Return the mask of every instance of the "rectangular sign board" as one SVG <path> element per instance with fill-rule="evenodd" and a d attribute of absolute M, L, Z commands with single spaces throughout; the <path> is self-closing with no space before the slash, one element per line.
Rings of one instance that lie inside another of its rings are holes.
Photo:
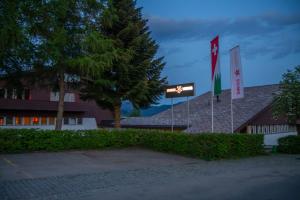
<path fill-rule="evenodd" d="M 195 94 L 195 88 L 194 83 L 184 83 L 186 84 L 171 85 L 166 87 L 165 92 L 165 97 L 168 98 L 185 97 L 190 96 L 194 96 Z"/>

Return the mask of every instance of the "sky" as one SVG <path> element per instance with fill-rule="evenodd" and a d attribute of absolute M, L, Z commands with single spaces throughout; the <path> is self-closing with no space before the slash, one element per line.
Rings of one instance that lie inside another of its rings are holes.
<path fill-rule="evenodd" d="M 282 74 L 300 64 L 300 0 L 137 0 L 137 6 L 143 8 L 142 13 L 144 18 L 148 19 L 148 25 L 150 29 L 152 38 L 155 39 L 159 47 L 157 57 L 163 56 L 166 63 L 165 67 L 162 73 L 162 77 L 167 76 L 168 84 L 176 84 L 194 82 L 196 86 L 196 95 L 200 95 L 210 90 L 211 84 L 210 42 L 215 36 L 219 35 L 220 39 L 220 61 L 222 81 L 222 89 L 228 89 L 230 86 L 229 61 L 229 49 L 237 45 L 240 45 L 241 57 L 245 87 L 279 83 L 282 77 Z M 170 104 L 170 99 L 161 98 L 160 104 Z M 178 98 L 174 102 L 182 101 L 186 98 Z"/>

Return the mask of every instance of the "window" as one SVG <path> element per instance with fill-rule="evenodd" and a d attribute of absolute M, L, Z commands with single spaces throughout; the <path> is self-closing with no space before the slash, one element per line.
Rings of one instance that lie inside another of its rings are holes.
<path fill-rule="evenodd" d="M 59 99 L 59 92 L 51 92 L 50 95 L 50 101 L 58 101 Z"/>
<path fill-rule="evenodd" d="M 13 124 L 18 125 L 22 125 L 22 118 L 20 117 L 15 117 L 14 120 L 15 123 Z"/>
<path fill-rule="evenodd" d="M 75 102 L 75 94 L 73 93 L 66 93 L 64 99 L 65 102 Z"/>
<path fill-rule="evenodd" d="M 69 124 L 72 125 L 76 125 L 76 118 L 71 118 L 73 117 L 69 118 Z"/>
<path fill-rule="evenodd" d="M 32 117 L 32 124 L 35 125 L 39 125 L 39 121 L 40 121 L 39 117 Z"/>
<path fill-rule="evenodd" d="M 9 89 L 7 89 L 6 92 L 6 98 L 8 99 L 12 99 L 13 94 L 13 90 Z"/>
<path fill-rule="evenodd" d="M 26 100 L 30 100 L 30 90 L 28 89 L 24 89 L 24 99 Z"/>
<path fill-rule="evenodd" d="M 65 93 L 64 100 L 64 102 L 75 102 L 75 94 L 73 93 Z M 50 101 L 59 101 L 59 92 L 51 92 L 50 95 Z"/>
<path fill-rule="evenodd" d="M 18 90 L 14 89 L 12 91 L 12 99 L 17 99 L 17 91 Z"/>
<path fill-rule="evenodd" d="M 80 81 L 80 77 L 76 75 L 70 74 L 65 73 L 64 76 L 64 81 L 67 82 L 74 83 L 78 83 Z"/>
<path fill-rule="evenodd" d="M 47 117 L 41 117 L 41 125 L 47 125 Z"/>
<path fill-rule="evenodd" d="M 6 125 L 13 125 L 13 117 L 11 116 L 7 116 L 6 119 Z"/>
<path fill-rule="evenodd" d="M 82 125 L 82 118 L 77 118 L 77 123 L 78 125 Z"/>
<path fill-rule="evenodd" d="M 4 88 L 0 88 L 0 98 L 6 98 L 6 90 Z"/>
<path fill-rule="evenodd" d="M 23 117 L 23 121 L 24 125 L 31 125 L 30 117 L 26 116 L 27 117 Z"/>
<path fill-rule="evenodd" d="M 1 116 L 0 117 L 0 126 L 6 125 L 5 124 L 5 118 Z"/>
<path fill-rule="evenodd" d="M 55 123 L 55 118 L 54 117 L 50 117 L 48 118 L 49 122 L 49 125 L 54 125 Z"/>
<path fill-rule="evenodd" d="M 16 99 L 23 99 L 23 94 L 24 90 L 16 89 L 15 92 L 16 94 L 15 95 Z"/>
<path fill-rule="evenodd" d="M 64 124 L 67 125 L 69 124 L 69 122 L 68 118 L 67 118 L 62 119 L 64 120 Z"/>

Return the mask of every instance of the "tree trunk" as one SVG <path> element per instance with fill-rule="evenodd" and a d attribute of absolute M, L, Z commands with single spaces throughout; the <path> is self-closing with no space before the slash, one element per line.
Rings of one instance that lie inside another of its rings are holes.
<path fill-rule="evenodd" d="M 117 128 L 121 128 L 120 121 L 120 114 L 121 116 L 120 109 L 120 103 L 119 105 L 115 105 L 114 108 L 114 127 Z"/>
<path fill-rule="evenodd" d="M 296 124 L 296 127 L 297 135 L 300 135 L 300 124 Z"/>
<path fill-rule="evenodd" d="M 61 130 L 62 128 L 62 123 L 64 108 L 64 98 L 65 94 L 64 96 L 65 91 L 64 84 L 64 74 L 62 70 L 60 73 L 59 71 L 59 95 L 58 110 L 57 114 L 55 130 Z"/>

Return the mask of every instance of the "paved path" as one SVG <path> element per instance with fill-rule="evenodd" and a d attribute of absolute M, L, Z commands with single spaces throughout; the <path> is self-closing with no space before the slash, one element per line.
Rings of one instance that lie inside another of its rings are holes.
<path fill-rule="evenodd" d="M 0 154 L 0 200 L 7 200 L 18 199 L 27 200 L 70 199 L 74 200 L 103 199 L 131 199 L 135 200 L 148 199 L 251 199 L 300 199 L 300 155 L 279 155 L 265 156 L 236 160 L 206 161 L 138 149 L 127 149 L 123 150 L 89 151 L 76 151 L 53 153 Z"/>

